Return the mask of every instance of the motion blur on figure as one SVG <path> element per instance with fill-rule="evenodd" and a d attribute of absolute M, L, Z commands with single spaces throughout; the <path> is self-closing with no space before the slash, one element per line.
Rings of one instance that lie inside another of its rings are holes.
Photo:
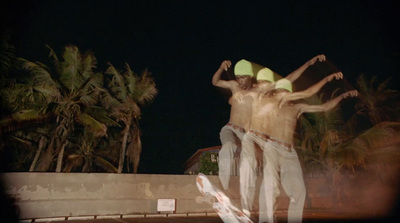
<path fill-rule="evenodd" d="M 232 92 L 232 98 L 230 99 L 231 109 L 229 120 L 227 124 L 220 130 L 220 137 L 222 146 L 219 155 L 219 177 L 224 189 L 227 190 L 229 186 L 230 176 L 232 175 L 236 175 L 237 169 L 234 157 L 240 150 L 242 137 L 248 129 L 250 124 L 251 108 L 251 98 L 246 95 L 253 89 L 254 76 L 262 67 L 255 63 L 242 59 L 235 64 L 234 68 L 235 80 L 225 80 L 221 79 L 222 73 L 228 71 L 232 65 L 231 61 L 227 60 L 223 61 L 219 69 L 215 73 L 212 78 L 212 84 L 217 87 L 228 89 Z"/>
<path fill-rule="evenodd" d="M 240 130 L 240 137 L 236 137 L 229 151 L 240 151 L 240 186 L 241 204 L 243 212 L 255 221 L 264 222 L 276 222 L 277 198 L 283 193 L 279 190 L 283 189 L 289 200 L 287 222 L 302 222 L 306 197 L 309 207 L 313 207 L 312 199 L 307 194 L 312 192 L 314 196 L 329 197 L 331 203 L 321 204 L 327 206 L 328 210 L 343 214 L 344 218 L 354 215 L 362 216 L 362 218 L 379 218 L 389 215 L 399 194 L 397 189 L 399 185 L 399 165 L 400 157 L 397 151 L 400 147 L 400 123 L 386 116 L 365 118 L 383 111 L 367 112 L 374 107 L 369 107 L 373 101 L 382 99 L 383 95 L 379 95 L 384 85 L 379 85 L 379 91 L 375 91 L 376 99 L 372 99 L 374 95 L 362 75 L 357 79 L 356 84 L 350 84 L 345 75 L 330 60 L 326 60 L 325 55 L 321 54 L 313 58 L 294 72 L 295 78 L 289 75 L 284 78 L 277 76 L 268 67 L 262 67 L 254 76 L 258 83 L 244 90 L 239 90 L 232 94 L 232 101 L 249 107 L 245 123 Z M 233 153 L 226 155 L 220 152 L 220 178 L 224 189 L 228 189 L 231 166 Z M 264 154 L 262 162 L 263 170 L 261 185 L 258 189 L 255 182 L 257 178 L 256 169 L 260 163 L 255 151 L 261 149 Z M 326 184 L 319 189 L 314 185 L 304 183 L 303 174 L 308 179 L 314 177 L 325 180 Z M 257 192 L 259 198 L 258 207 L 253 202 Z M 395 98 L 392 90 L 385 94 L 390 95 Z M 384 169 L 388 171 L 379 174 Z"/>

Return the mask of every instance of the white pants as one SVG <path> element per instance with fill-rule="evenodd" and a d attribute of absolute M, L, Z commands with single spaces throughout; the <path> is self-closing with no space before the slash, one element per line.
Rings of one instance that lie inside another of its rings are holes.
<path fill-rule="evenodd" d="M 241 204 L 243 211 L 247 211 L 251 212 L 256 188 L 256 178 L 257 180 L 256 171 L 257 164 L 256 151 L 256 146 L 254 140 L 250 137 L 250 133 L 246 133 L 243 137 L 242 142 L 242 148 L 240 156 L 241 157 L 240 162 L 239 170 L 240 174 L 240 186 Z"/>
<path fill-rule="evenodd" d="M 279 186 L 279 180 L 283 188 L 290 199 L 288 211 L 288 222 L 302 222 L 304 204 L 306 193 L 301 166 L 296 151 L 292 148 L 285 147 L 276 142 L 268 140 L 267 141 L 258 136 L 253 133 L 247 133 L 243 138 L 242 143 L 242 147 L 240 173 L 240 188 L 242 204 L 242 208 L 250 208 L 254 198 L 255 184 L 255 152 L 255 144 L 259 145 L 263 151 L 264 166 L 263 173 L 263 181 L 260 190 L 259 203 L 260 211 L 259 222 L 275 222 L 274 213 L 276 206 L 276 198 L 280 195 Z"/>
<path fill-rule="evenodd" d="M 235 161 L 234 156 L 235 158 L 235 153 L 240 151 L 241 145 L 241 141 L 245 133 L 244 129 L 231 123 L 229 123 L 223 127 L 220 132 L 220 138 L 222 146 L 219 152 L 218 160 L 219 170 L 219 177 L 222 185 L 225 190 L 227 190 L 229 185 L 230 175 L 237 175 L 237 170 L 238 168 Z"/>

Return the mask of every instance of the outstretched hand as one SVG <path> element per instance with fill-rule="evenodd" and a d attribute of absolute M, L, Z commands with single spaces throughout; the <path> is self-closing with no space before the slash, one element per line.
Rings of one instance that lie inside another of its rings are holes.
<path fill-rule="evenodd" d="M 358 95 L 358 91 L 356 90 L 353 90 L 346 92 L 342 94 L 343 99 L 344 98 L 353 97 L 357 97 Z"/>
<path fill-rule="evenodd" d="M 333 80 L 335 78 L 336 80 L 343 79 L 343 73 L 341 72 L 337 72 L 332 74 L 328 76 L 327 77 L 327 81 L 329 82 Z"/>
<path fill-rule="evenodd" d="M 227 60 L 225 60 L 221 63 L 220 68 L 221 69 L 225 71 L 229 70 L 227 69 L 230 68 L 232 64 L 231 61 Z"/>
<path fill-rule="evenodd" d="M 326 60 L 326 56 L 323 54 L 322 54 L 315 56 L 315 57 L 308 61 L 308 66 L 310 66 L 314 65 L 317 60 L 321 62 L 325 61 Z"/>

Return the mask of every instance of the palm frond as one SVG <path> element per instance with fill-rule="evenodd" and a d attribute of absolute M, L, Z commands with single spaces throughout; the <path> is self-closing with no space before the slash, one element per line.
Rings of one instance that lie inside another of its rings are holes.
<path fill-rule="evenodd" d="M 108 116 L 110 116 L 108 111 L 105 108 L 96 106 L 91 106 L 86 108 L 85 112 L 89 114 L 95 119 L 104 124 L 107 126 L 116 126 L 121 127 L 121 125 L 113 119 Z"/>
<path fill-rule="evenodd" d="M 362 74 L 357 78 L 356 82 L 358 87 L 361 93 L 362 92 L 368 92 L 369 87 L 368 86 L 366 79 L 365 81 L 365 76 Z"/>
<path fill-rule="evenodd" d="M 388 78 L 382 82 L 378 84 L 376 91 L 378 92 L 382 92 L 383 93 L 388 92 L 386 91 L 393 92 L 387 88 L 388 86 L 389 81 L 390 83 L 391 77 Z"/>
<path fill-rule="evenodd" d="M 100 96 L 102 105 L 106 108 L 108 109 L 113 108 L 119 107 L 121 105 L 121 101 L 120 101 L 115 97 L 114 97 L 106 90 L 101 90 Z"/>
<path fill-rule="evenodd" d="M 344 147 L 340 147 L 332 148 L 330 150 L 329 159 L 339 164 L 350 168 L 353 169 L 357 166 L 364 166 L 365 164 L 365 160 L 368 154 L 368 150 L 366 147 L 362 146 L 362 142 L 360 143 L 353 143 L 349 145 Z"/>
<path fill-rule="evenodd" d="M 34 86 L 33 89 L 38 92 L 45 98 L 47 102 L 55 101 L 61 98 L 61 93 L 60 95 L 59 89 L 53 86 L 47 86 L 41 85 L 39 86 Z"/>
<path fill-rule="evenodd" d="M 117 173 L 118 169 L 112 164 L 105 159 L 99 156 L 95 156 L 94 159 L 95 164 L 108 172 L 113 173 Z"/>
<path fill-rule="evenodd" d="M 396 122 L 382 122 L 378 124 L 369 129 L 368 129 L 356 137 L 364 142 L 365 142 L 369 149 L 373 150 L 382 146 L 382 143 L 385 143 L 390 142 L 397 133 L 394 129 L 399 126 L 400 126 L 400 123 Z"/>
<path fill-rule="evenodd" d="M 45 66 L 39 63 L 32 62 L 21 58 L 17 59 L 22 62 L 22 68 L 30 72 L 33 76 L 32 80 L 34 86 L 42 86 L 40 85 L 50 86 L 53 88 L 58 88 L 59 84 L 54 80 L 48 70 Z"/>
<path fill-rule="evenodd" d="M 9 76 L 9 71 L 12 65 L 14 60 L 16 59 L 15 54 L 15 47 L 9 44 L 9 37 L 7 36 L 2 36 L 1 40 L 0 49 L 0 78 L 4 78 L 8 76 Z"/>
<path fill-rule="evenodd" d="M 85 105 L 86 106 L 91 106 L 95 104 L 100 100 L 100 96 L 104 90 L 103 90 L 102 86 L 103 82 L 102 74 L 98 73 L 97 73 L 86 80 L 86 81 L 77 92 L 79 93 L 76 93 L 80 96 L 79 101 Z"/>
<path fill-rule="evenodd" d="M 142 75 L 136 85 L 137 85 L 135 90 L 134 93 L 134 97 L 133 97 L 138 103 L 138 104 L 142 105 L 151 101 L 154 99 L 158 92 L 156 88 L 154 80 L 149 76 L 151 75 L 146 69 L 142 74 Z"/>
<path fill-rule="evenodd" d="M 41 112 L 37 110 L 22 110 L 20 111 L 13 114 L 12 113 L 12 117 L 15 121 L 20 122 L 36 120 L 44 119 L 45 118 Z"/>
<path fill-rule="evenodd" d="M 88 114 L 86 113 L 81 113 L 78 118 L 79 122 L 86 126 L 94 135 L 99 137 L 104 136 L 107 134 L 107 126 L 104 124 L 98 121 Z"/>
<path fill-rule="evenodd" d="M 138 77 L 131 69 L 129 65 L 129 64 L 126 63 L 125 66 L 126 72 L 124 73 L 124 77 L 126 81 L 127 92 L 128 91 L 130 95 L 131 94 L 135 91 L 138 79 Z"/>
<path fill-rule="evenodd" d="M 111 91 L 118 99 L 119 100 L 123 101 L 126 99 L 127 95 L 127 89 L 126 89 L 124 77 L 119 73 L 111 63 L 109 63 L 109 66 L 105 72 L 105 74 L 113 75 L 112 76 L 112 78 L 110 84 L 109 82 L 109 87 Z"/>
<path fill-rule="evenodd" d="M 11 139 L 19 142 L 27 146 L 31 146 L 32 144 L 33 143 L 29 140 L 25 139 L 21 137 L 13 136 L 11 136 Z"/>
<path fill-rule="evenodd" d="M 314 175 L 319 175 L 323 173 L 325 171 L 326 167 L 324 166 L 324 162 L 321 161 L 321 157 L 316 153 L 310 150 L 297 150 L 297 155 L 298 153 L 299 158 L 303 164 L 306 173 Z"/>
<path fill-rule="evenodd" d="M 46 44 L 45 46 L 49 49 L 50 53 L 49 51 L 49 57 L 53 59 L 53 63 L 56 68 L 57 72 L 60 73 L 60 63 L 57 55 L 53 49 L 48 45 Z"/>
<path fill-rule="evenodd" d="M 400 144 L 398 143 L 386 147 L 382 147 L 376 150 L 372 151 L 367 158 L 366 163 L 368 168 L 380 167 L 387 166 L 399 166 L 400 164 Z"/>
<path fill-rule="evenodd" d="M 61 73 L 59 78 L 61 83 L 65 86 L 68 91 L 72 93 L 76 91 L 77 89 L 81 87 L 83 81 L 84 81 L 79 72 L 81 64 L 80 65 L 81 59 L 81 55 L 78 48 L 75 46 L 68 46 L 64 48 L 63 58 L 64 62 L 61 62 Z"/>
<path fill-rule="evenodd" d="M 319 142 L 317 142 L 317 134 L 318 136 L 317 130 L 318 129 L 314 128 L 309 119 L 306 118 L 302 116 L 301 118 L 300 116 L 300 120 L 301 126 L 300 124 L 301 131 L 300 133 L 301 137 L 299 141 L 300 143 L 301 141 L 301 148 L 304 150 L 310 150 L 312 151 L 315 146 L 319 144 Z"/>
<path fill-rule="evenodd" d="M 86 52 L 83 56 L 82 60 L 81 61 L 81 74 L 84 79 L 88 79 L 92 77 L 93 73 L 93 69 L 96 68 L 97 61 L 93 53 L 91 52 Z"/>
<path fill-rule="evenodd" d="M 98 96 L 97 92 L 89 92 L 91 93 L 87 92 L 89 93 L 80 95 L 79 100 L 80 104 L 81 103 L 85 106 L 90 106 L 94 105 L 98 102 L 99 94 Z"/>
<path fill-rule="evenodd" d="M 72 169 L 78 167 L 82 166 L 84 161 L 84 159 L 82 155 L 80 154 L 70 154 L 66 156 L 66 161 L 63 172 L 71 172 Z"/>
<path fill-rule="evenodd" d="M 332 149 L 331 158 L 338 162 L 339 162 L 348 167 L 353 168 L 357 166 L 361 166 L 365 167 L 366 164 L 371 162 L 376 156 L 381 154 L 385 155 L 389 155 L 388 151 L 389 152 L 393 152 L 393 150 L 382 151 L 382 148 L 393 146 L 395 142 L 393 141 L 396 134 L 399 135 L 393 128 L 400 126 L 400 123 L 392 122 L 383 122 L 365 131 L 358 135 L 354 138 L 347 142 L 338 147 L 340 148 Z M 397 153 L 393 153 L 394 157 Z"/>

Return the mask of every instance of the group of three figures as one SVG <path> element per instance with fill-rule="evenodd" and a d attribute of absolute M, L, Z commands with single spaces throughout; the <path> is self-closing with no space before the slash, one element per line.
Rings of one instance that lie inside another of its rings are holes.
<path fill-rule="evenodd" d="M 322 104 L 314 105 L 299 102 L 300 99 L 308 98 L 314 95 L 327 83 L 335 79 L 338 80 L 343 78 L 343 73 L 337 72 L 329 75 L 305 90 L 293 92 L 292 83 L 301 76 L 306 69 L 316 63 L 323 63 L 326 59 L 325 55 L 317 55 L 284 78 L 280 76 L 268 68 L 243 59 L 237 62 L 234 67 L 235 80 L 222 80 L 221 75 L 233 66 L 230 60 L 224 60 L 212 78 L 212 84 L 217 87 L 229 89 L 233 96 L 228 100 L 231 107 L 229 122 L 220 130 L 220 137 L 222 146 L 219 155 L 219 177 L 224 191 L 229 188 L 230 175 L 235 175 L 235 170 L 239 168 L 241 210 L 233 206 L 228 197 L 220 190 L 214 187 L 202 173 L 197 176 L 197 185 L 203 194 L 216 197 L 217 201 L 213 203 L 214 208 L 225 222 L 250 222 L 256 217 L 252 208 L 256 189 L 257 169 L 260 164 L 262 171 L 262 181 L 259 191 L 259 209 L 258 222 L 275 222 L 276 200 L 280 193 L 280 185 L 289 198 L 288 217 L 287 222 L 301 222 L 303 217 L 303 210 L 306 193 L 302 170 L 294 145 L 294 140 L 297 122 L 300 116 L 305 113 L 325 112 L 337 106 L 342 99 L 358 96 L 358 92 L 354 90 L 342 93 L 337 97 Z M 235 155 L 240 152 L 239 167 L 235 166 Z M 258 157 L 262 157 L 261 162 Z"/>

